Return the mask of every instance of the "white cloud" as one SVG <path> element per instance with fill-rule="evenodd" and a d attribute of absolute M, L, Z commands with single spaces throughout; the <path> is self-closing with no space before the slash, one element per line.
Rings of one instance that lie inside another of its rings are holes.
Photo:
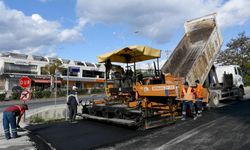
<path fill-rule="evenodd" d="M 107 0 L 104 3 L 103 0 L 77 0 L 77 13 L 79 17 L 84 19 L 91 23 L 119 24 L 124 24 L 129 26 L 131 31 L 139 31 L 137 34 L 148 38 L 154 41 L 161 43 L 167 42 L 180 28 L 186 20 L 202 16 L 214 12 L 218 12 L 218 16 L 219 24 L 223 27 L 225 27 L 243 24 L 250 19 L 250 11 L 248 11 L 250 4 L 250 0 L 229 0 L 227 1 L 219 0 L 153 0 Z"/>
<path fill-rule="evenodd" d="M 48 21 L 38 14 L 34 14 L 30 16 L 26 16 L 23 12 L 18 10 L 12 9 L 6 7 L 3 1 L 0 1 L 0 51 L 17 51 L 29 53 L 31 52 L 35 53 L 42 50 L 47 49 L 58 44 L 62 42 L 70 42 L 82 39 L 82 35 L 80 31 L 84 24 L 80 23 L 71 29 L 64 29 L 59 22 L 53 21 Z"/>
<path fill-rule="evenodd" d="M 218 20 L 221 22 L 219 22 L 222 27 L 225 27 L 237 25 L 242 25 L 246 23 L 246 22 L 250 20 L 250 13 L 249 8 L 250 4 L 250 0 L 231 0 L 222 5 L 218 11 Z"/>

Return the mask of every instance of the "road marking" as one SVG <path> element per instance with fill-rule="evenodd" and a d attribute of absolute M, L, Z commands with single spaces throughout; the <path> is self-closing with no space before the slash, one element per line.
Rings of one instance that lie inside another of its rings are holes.
<path fill-rule="evenodd" d="M 189 131 L 171 140 L 165 144 L 164 144 L 159 147 L 155 149 L 157 150 L 165 150 L 169 148 L 171 146 L 179 143 L 186 140 L 191 137 L 198 134 L 199 133 L 204 130 L 209 128 L 214 125 L 215 125 L 215 122 L 219 120 L 225 119 L 227 117 L 225 116 L 223 117 L 221 117 L 217 119 L 204 124 Z"/>

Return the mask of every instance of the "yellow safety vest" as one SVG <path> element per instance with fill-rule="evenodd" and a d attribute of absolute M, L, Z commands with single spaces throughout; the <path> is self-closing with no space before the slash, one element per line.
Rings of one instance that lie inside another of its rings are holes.
<path fill-rule="evenodd" d="M 203 89 L 202 84 L 198 84 L 196 89 L 197 97 L 202 99 L 203 97 Z"/>
<path fill-rule="evenodd" d="M 190 87 L 189 86 L 186 92 L 185 88 L 183 88 L 184 97 L 182 98 L 185 100 L 194 100 L 194 98 L 195 100 L 194 95 L 191 90 L 193 89 Z"/>

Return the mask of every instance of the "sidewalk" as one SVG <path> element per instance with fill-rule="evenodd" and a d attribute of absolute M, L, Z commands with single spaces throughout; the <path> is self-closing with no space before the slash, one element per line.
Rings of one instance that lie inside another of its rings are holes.
<path fill-rule="evenodd" d="M 6 140 L 4 136 L 4 133 L 2 125 L 2 113 L 0 113 L 0 125 L 1 123 L 0 131 L 0 150 L 31 150 L 37 149 L 34 146 L 35 143 L 31 142 L 28 136 L 28 131 L 18 132 L 18 136 L 19 134 L 21 137 L 14 139 Z M 25 127 L 27 125 L 21 121 L 20 124 L 21 127 Z"/>
<path fill-rule="evenodd" d="M 55 98 L 53 97 L 49 98 L 45 98 L 37 99 L 32 99 L 29 101 L 27 102 L 30 104 L 43 102 L 50 101 L 55 101 Z M 19 100 L 9 100 L 7 101 L 0 101 L 0 107 L 2 106 L 6 106 L 14 104 L 18 104 L 22 102 Z M 89 95 L 78 95 L 78 98 L 81 99 L 86 98 L 90 98 L 94 96 L 103 96 L 106 94 L 91 94 Z M 57 100 L 65 100 L 66 102 L 66 96 L 62 97 L 57 97 Z"/>

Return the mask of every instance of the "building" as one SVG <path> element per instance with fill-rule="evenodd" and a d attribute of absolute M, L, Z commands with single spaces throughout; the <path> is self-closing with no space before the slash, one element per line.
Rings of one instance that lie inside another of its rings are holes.
<path fill-rule="evenodd" d="M 45 89 L 50 88 L 53 83 L 57 83 L 58 88 L 66 88 L 68 78 L 69 82 L 70 87 L 74 85 L 80 88 L 100 88 L 104 86 L 104 73 L 105 69 L 104 65 L 82 61 L 77 61 L 65 59 L 39 56 L 22 54 L 12 53 L 8 52 L 0 53 L 0 91 L 5 91 L 10 94 L 14 89 L 18 87 L 20 77 L 24 76 L 28 76 L 32 79 L 32 83 L 30 88 L 34 89 L 33 88 L 41 90 Z M 49 75 L 43 72 L 43 68 L 48 64 L 55 63 L 53 62 L 60 61 L 62 65 L 60 70 L 63 70 L 57 75 L 56 80 Z M 69 72 L 69 76 L 67 76 L 67 70 L 72 67 L 78 68 L 79 72 L 75 73 L 73 72 Z"/>

